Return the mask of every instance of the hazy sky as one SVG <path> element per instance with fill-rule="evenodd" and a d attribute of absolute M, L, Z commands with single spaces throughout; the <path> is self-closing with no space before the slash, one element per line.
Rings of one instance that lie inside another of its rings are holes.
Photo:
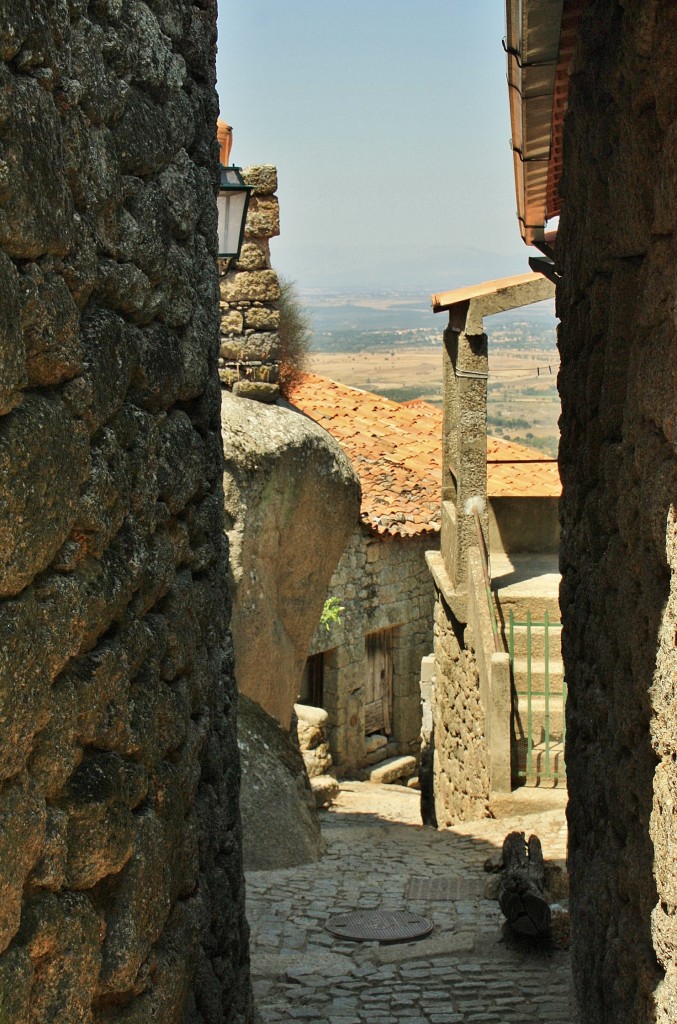
<path fill-rule="evenodd" d="M 273 263 L 284 274 L 296 279 L 301 288 L 388 288 L 430 292 L 499 275 L 526 271 L 528 251 L 521 241 L 516 220 L 505 64 L 501 41 L 505 30 L 502 0 L 220 0 L 218 82 L 222 117 L 234 126 L 233 163 L 274 163 L 278 166 L 282 232 L 272 243 Z"/>

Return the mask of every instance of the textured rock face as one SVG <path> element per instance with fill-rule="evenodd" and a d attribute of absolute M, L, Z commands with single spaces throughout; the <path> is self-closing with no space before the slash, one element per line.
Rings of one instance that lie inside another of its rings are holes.
<path fill-rule="evenodd" d="M 122 0 L 118 3 L 5 4 L 0 22 L 0 139 L 0 365 L 0 1017 L 4 1023 L 149 1021 L 241 1024 L 251 1018 L 238 804 L 233 666 L 223 653 L 228 618 L 219 415 L 215 176 L 214 3 L 191 5 L 179 0 Z"/>
<path fill-rule="evenodd" d="M 359 512 L 359 484 L 350 464 L 337 443 L 311 420 L 288 408 L 272 407 L 223 393 L 222 430 L 227 461 L 224 482 L 227 533 L 230 544 L 230 566 L 234 586 L 232 624 L 238 687 L 288 729 L 312 635 L 321 614 L 328 583 Z"/>
<path fill-rule="evenodd" d="M 339 793 L 339 784 L 332 772 L 332 760 L 328 743 L 328 714 L 323 708 L 295 703 L 292 724 L 292 732 L 299 747 L 309 778 L 316 806 L 320 808 L 329 806 Z"/>
<path fill-rule="evenodd" d="M 434 803 L 437 822 L 441 828 L 463 820 L 486 816 L 488 809 L 489 780 L 488 755 L 484 726 L 484 715 L 479 692 L 479 681 L 473 651 L 462 642 L 463 629 L 439 595 L 435 607 L 434 651 L 437 680 L 432 689 L 434 732 Z"/>
<path fill-rule="evenodd" d="M 593 1 L 583 17 L 564 144 L 566 192 L 557 248 L 564 279 L 558 290 L 562 366 L 559 379 L 562 398 L 562 570 L 563 651 L 569 688 L 567 742 L 573 954 L 579 1001 L 588 1022 L 667 1022 L 677 1020 L 677 862 L 675 695 L 677 596 L 677 496 L 675 374 L 677 363 L 676 301 L 677 155 L 677 64 L 674 59 L 677 7 L 666 0 L 654 3 Z"/>
<path fill-rule="evenodd" d="M 287 732 L 254 702 L 239 694 L 238 741 L 242 764 L 241 808 L 243 827 L 244 864 L 248 871 L 286 868 L 319 860 L 323 849 L 315 798 L 309 782 L 301 753 Z"/>
<path fill-rule="evenodd" d="M 293 710 L 292 732 L 295 736 L 309 775 L 311 779 L 330 773 L 332 765 L 332 760 L 327 741 L 328 714 L 323 708 L 295 703 Z"/>

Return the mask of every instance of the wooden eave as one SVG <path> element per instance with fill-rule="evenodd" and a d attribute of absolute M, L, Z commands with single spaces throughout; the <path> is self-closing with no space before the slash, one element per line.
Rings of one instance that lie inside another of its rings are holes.
<path fill-rule="evenodd" d="M 528 245 L 543 242 L 546 221 L 560 213 L 559 187 L 562 153 L 562 131 L 568 96 L 569 77 L 579 22 L 587 0 L 506 0 L 506 49 L 508 57 L 508 80 L 518 220 L 522 237 Z"/>

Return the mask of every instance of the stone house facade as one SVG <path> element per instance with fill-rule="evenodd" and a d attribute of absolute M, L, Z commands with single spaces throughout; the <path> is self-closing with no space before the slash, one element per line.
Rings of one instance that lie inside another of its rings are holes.
<path fill-rule="evenodd" d="M 308 374 L 291 395 L 295 405 L 337 437 L 359 474 L 363 490 L 361 518 L 332 578 L 328 593 L 344 606 L 340 622 L 316 629 L 302 686 L 301 700 L 320 704 L 329 712 L 331 754 L 339 771 L 349 771 L 400 754 L 419 753 L 421 738 L 421 661 L 436 647 L 439 679 L 460 662 L 448 638 L 442 608 L 436 609 L 434 630 L 430 630 L 435 590 L 426 564 L 432 565 L 436 579 L 443 561 L 437 535 L 442 467 L 439 439 L 443 425 L 442 410 L 422 401 L 401 404 Z M 561 486 L 556 462 L 527 447 L 499 438 L 485 438 L 484 490 L 487 496 L 487 522 L 492 554 L 505 559 L 527 552 L 557 558 L 559 545 L 558 502 Z M 456 794 L 450 802 L 459 816 L 463 790 L 458 777 L 459 770 L 488 793 L 490 750 L 485 730 L 475 728 L 481 711 L 476 692 L 478 679 L 472 650 L 460 654 L 468 659 L 467 678 L 472 681 L 463 699 L 448 700 L 446 688 L 440 686 L 439 716 L 445 727 L 438 732 L 438 742 L 446 735 L 454 750 L 442 748 L 438 755 L 438 786 Z M 392 698 L 382 719 L 382 705 L 373 706 L 371 671 L 375 663 L 391 677 Z M 407 523 L 408 492 L 412 490 L 424 515 Z M 493 753 L 505 762 L 501 770 L 510 777 L 510 740 Z"/>
<path fill-rule="evenodd" d="M 401 404 L 309 374 L 293 389 L 290 399 L 294 406 L 319 423 L 339 441 L 360 478 L 363 493 L 360 517 L 331 581 L 327 595 L 337 599 L 343 609 L 340 622 L 327 629 L 321 624 L 314 635 L 300 700 L 321 705 L 329 712 L 329 745 L 337 772 L 345 773 L 394 755 L 419 752 L 421 719 L 419 683 L 421 659 L 431 651 L 433 595 L 424 554 L 438 547 L 439 515 L 439 412 L 424 403 Z"/>
<path fill-rule="evenodd" d="M 239 767 L 235 734 L 236 696 L 229 642 L 217 364 L 219 336 L 216 256 L 215 4 L 126 2 L 118 4 L 16 4 L 6 7 L 0 34 L 2 173 L 0 200 L 0 312 L 3 354 L 0 376 L 0 923 L 0 1012 L 3 1022 L 112 1020 L 243 1024 L 253 1018 L 238 809 Z"/>

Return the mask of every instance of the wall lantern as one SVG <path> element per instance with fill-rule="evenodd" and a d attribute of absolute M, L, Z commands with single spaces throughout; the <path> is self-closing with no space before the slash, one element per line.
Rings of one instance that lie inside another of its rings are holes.
<path fill-rule="evenodd" d="M 217 136 L 220 146 L 220 186 L 217 199 L 218 219 L 218 258 L 239 257 L 244 234 L 247 211 L 252 190 L 243 180 L 240 168 L 228 165 L 232 143 L 232 128 L 220 119 L 217 123 Z"/>

